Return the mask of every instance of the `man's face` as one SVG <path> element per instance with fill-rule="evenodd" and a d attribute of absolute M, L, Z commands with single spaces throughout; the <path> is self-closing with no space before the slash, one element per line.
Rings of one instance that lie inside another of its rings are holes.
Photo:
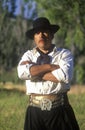
<path fill-rule="evenodd" d="M 49 49 L 50 48 L 53 37 L 53 34 L 48 30 L 39 30 L 41 31 L 36 31 L 34 34 L 34 39 L 35 43 L 38 48 L 42 49 L 46 50 L 44 49 Z"/>

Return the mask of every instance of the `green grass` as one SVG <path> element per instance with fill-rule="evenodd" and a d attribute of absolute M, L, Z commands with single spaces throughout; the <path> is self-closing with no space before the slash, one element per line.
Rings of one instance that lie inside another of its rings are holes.
<path fill-rule="evenodd" d="M 74 110 L 78 123 L 80 127 L 80 130 L 85 130 L 85 93 L 83 93 L 81 94 L 76 95 L 74 94 L 69 95 L 69 100 Z"/>
<path fill-rule="evenodd" d="M 24 120 L 25 113 L 28 102 L 28 98 L 29 97 L 25 96 L 25 94 L 15 90 L 1 90 L 0 93 L 0 130 L 23 130 Z"/>
<path fill-rule="evenodd" d="M 25 95 L 25 93 L 19 91 L 14 89 L 15 90 L 7 90 L 3 88 L 1 88 L 0 91 L 0 130 L 23 130 L 24 123 L 25 113 L 28 103 L 28 96 Z M 80 126 L 80 130 L 85 130 L 85 94 L 79 94 L 81 95 L 73 94 L 69 94 L 69 99 L 71 104 L 73 108 L 77 119 Z"/>

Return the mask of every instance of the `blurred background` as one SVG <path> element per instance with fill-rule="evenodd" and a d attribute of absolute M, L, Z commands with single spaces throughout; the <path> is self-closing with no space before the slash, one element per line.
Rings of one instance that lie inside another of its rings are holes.
<path fill-rule="evenodd" d="M 55 35 L 53 42 L 54 43 L 59 47 L 63 47 L 69 49 L 72 53 L 74 57 L 74 74 L 73 79 L 71 83 L 72 88 L 70 93 L 69 94 L 69 98 L 73 107 L 79 123 L 81 130 L 85 130 L 85 110 L 84 112 L 85 105 L 84 100 L 85 102 L 85 0 L 32 0 L 0 0 L 0 130 L 23 130 L 24 119 L 26 107 L 28 104 L 28 98 L 25 94 L 25 86 L 24 81 L 19 80 L 18 76 L 17 75 L 17 66 L 20 59 L 24 52 L 34 47 L 33 41 L 26 38 L 25 35 L 26 30 L 31 28 L 32 24 L 32 20 L 36 19 L 35 18 L 44 16 L 48 18 L 52 24 L 59 24 L 60 28 L 60 29 Z M 75 96 L 75 101 L 74 99 Z"/>
<path fill-rule="evenodd" d="M 60 30 L 56 33 L 54 43 L 59 47 L 63 47 L 67 48 L 71 50 L 74 56 L 74 67 L 75 65 L 74 73 L 74 77 L 72 83 L 75 84 L 85 84 L 85 1 L 83 0 L 59 0 L 61 1 L 55 0 L 52 1 L 50 0 L 48 2 L 45 0 L 38 1 L 40 0 L 0 0 L 0 82 L 6 82 L 11 81 L 15 83 L 16 83 L 20 80 L 17 79 L 16 72 L 16 67 L 20 58 L 24 52 L 33 47 L 33 42 L 28 39 L 26 39 L 25 34 L 26 29 L 30 29 L 32 24 L 32 20 L 39 16 L 43 16 L 47 17 L 50 21 L 52 23 L 61 25 L 60 26 Z"/>

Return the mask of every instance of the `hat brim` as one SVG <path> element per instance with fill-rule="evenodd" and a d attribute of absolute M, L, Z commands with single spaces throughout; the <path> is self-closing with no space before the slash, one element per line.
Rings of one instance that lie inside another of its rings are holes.
<path fill-rule="evenodd" d="M 31 39 L 35 38 L 34 37 L 35 32 L 39 31 L 43 29 L 44 30 L 50 30 L 54 35 L 60 28 L 60 26 L 58 25 L 51 25 L 48 27 L 42 27 L 34 28 L 26 31 L 28 32 L 24 33 L 27 35 L 25 36 Z"/>

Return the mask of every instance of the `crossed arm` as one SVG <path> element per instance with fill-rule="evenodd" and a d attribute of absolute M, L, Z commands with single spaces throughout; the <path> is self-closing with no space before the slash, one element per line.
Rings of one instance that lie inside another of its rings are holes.
<path fill-rule="evenodd" d="M 59 65 L 48 64 L 38 65 L 34 64 L 33 62 L 25 61 L 21 63 L 21 65 L 28 64 L 26 63 L 31 64 L 32 64 L 34 65 L 30 67 L 30 73 L 32 77 L 36 77 L 36 76 L 40 78 L 41 78 L 41 80 L 49 81 L 56 82 L 60 82 L 58 80 L 51 72 L 56 69 L 60 68 Z"/>

